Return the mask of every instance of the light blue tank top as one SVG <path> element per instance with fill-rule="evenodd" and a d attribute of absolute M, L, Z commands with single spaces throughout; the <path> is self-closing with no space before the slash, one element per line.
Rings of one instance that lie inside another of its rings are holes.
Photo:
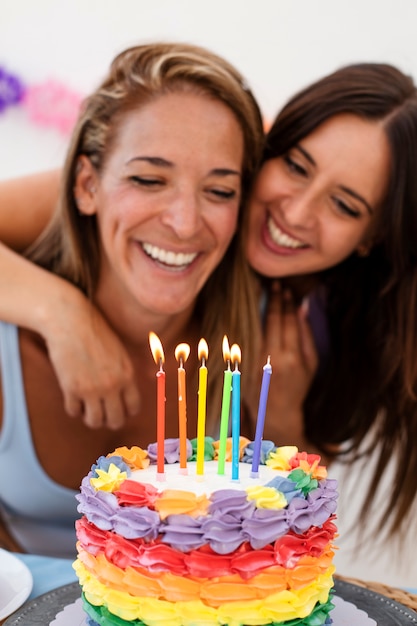
<path fill-rule="evenodd" d="M 40 465 L 33 445 L 23 383 L 18 337 L 18 327 L 0 321 L 0 361 L 3 396 L 3 423 L 0 433 L 0 507 L 11 532 L 27 551 L 42 554 L 53 554 L 57 556 L 73 556 L 75 552 L 75 541 L 74 522 L 79 516 L 77 510 L 76 491 L 62 486 L 51 480 Z"/>

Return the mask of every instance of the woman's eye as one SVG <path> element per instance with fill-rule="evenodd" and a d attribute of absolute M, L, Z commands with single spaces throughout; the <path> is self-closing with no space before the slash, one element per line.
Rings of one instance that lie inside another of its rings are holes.
<path fill-rule="evenodd" d="M 139 185 L 147 187 L 155 187 L 162 184 L 162 182 L 160 179 L 152 177 L 148 177 L 132 176 L 131 179 L 134 182 Z"/>
<path fill-rule="evenodd" d="M 361 214 L 357 209 L 352 208 L 343 201 L 337 198 L 334 198 L 334 202 L 339 211 L 343 212 L 342 213 L 354 218 L 359 218 Z"/>
<path fill-rule="evenodd" d="M 225 200 L 233 199 L 236 195 L 236 191 L 234 190 L 227 190 L 214 188 L 214 189 L 209 190 L 211 194 L 215 196 L 217 198 Z"/>
<path fill-rule="evenodd" d="M 295 173 L 304 176 L 308 175 L 307 174 L 307 172 L 305 168 L 288 155 L 287 155 L 283 157 L 283 158 L 289 170 Z"/>

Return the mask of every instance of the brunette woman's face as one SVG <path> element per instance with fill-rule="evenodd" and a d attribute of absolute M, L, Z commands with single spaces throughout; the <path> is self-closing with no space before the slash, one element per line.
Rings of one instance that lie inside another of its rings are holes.
<path fill-rule="evenodd" d="M 132 301 L 132 306 L 139 307 L 151 314 L 169 315 L 187 311 L 206 281 L 223 257 L 236 229 L 240 201 L 243 152 L 243 133 L 234 115 L 223 103 L 201 94 L 176 92 L 164 95 L 129 113 L 119 125 L 116 139 L 100 176 L 92 183 L 95 190 L 89 212 L 97 215 L 102 251 L 102 265 L 99 288 L 101 293 L 111 293 L 118 302 Z"/>
<path fill-rule="evenodd" d="M 256 180 L 251 199 L 247 252 L 249 261 L 256 271 L 269 277 L 280 277 L 313 273 L 336 265 L 361 246 L 371 247 L 373 221 L 385 194 L 390 162 L 390 153 L 387 139 L 381 123 L 368 121 L 351 114 L 342 114 L 330 118 L 283 155 L 265 162 Z"/>

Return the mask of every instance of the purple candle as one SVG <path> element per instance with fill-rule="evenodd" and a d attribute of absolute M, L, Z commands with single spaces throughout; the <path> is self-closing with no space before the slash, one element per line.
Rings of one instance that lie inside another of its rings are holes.
<path fill-rule="evenodd" d="M 261 446 L 263 435 L 267 403 L 270 381 L 272 372 L 272 368 L 270 364 L 270 356 L 268 356 L 267 361 L 263 368 L 263 374 L 260 395 L 258 409 L 256 429 L 255 436 L 251 474 L 250 474 L 252 478 L 257 478 L 259 475 L 259 467 Z"/>

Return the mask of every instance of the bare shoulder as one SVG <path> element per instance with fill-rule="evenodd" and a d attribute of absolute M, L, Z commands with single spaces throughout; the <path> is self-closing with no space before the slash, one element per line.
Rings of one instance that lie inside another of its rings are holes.
<path fill-rule="evenodd" d="M 120 445 L 134 445 L 138 440 L 138 433 L 141 429 L 141 422 L 134 420 L 118 431 L 112 431 L 107 428 L 92 429 L 86 426 L 81 418 L 70 417 L 65 411 L 64 398 L 53 366 L 48 356 L 46 345 L 40 336 L 26 329 L 20 329 L 19 340 L 25 396 L 33 444 L 38 461 L 46 473 L 54 482 L 72 489 L 78 489 L 82 479 L 86 475 L 97 458 L 110 452 Z"/>
<path fill-rule="evenodd" d="M 1 429 L 3 422 L 3 387 L 2 378 L 1 367 L 0 370 L 0 429 Z"/>

